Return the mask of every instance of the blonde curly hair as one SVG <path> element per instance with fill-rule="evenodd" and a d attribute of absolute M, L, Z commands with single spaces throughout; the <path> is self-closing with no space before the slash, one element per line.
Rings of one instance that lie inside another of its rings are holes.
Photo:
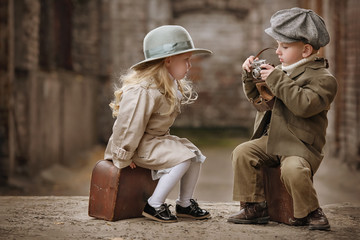
<path fill-rule="evenodd" d="M 116 87 L 114 93 L 114 99 L 109 105 L 111 108 L 113 117 L 117 117 L 119 112 L 119 105 L 123 91 L 123 87 L 134 84 L 138 84 L 145 81 L 149 82 L 153 81 L 156 85 L 158 89 L 162 90 L 166 98 L 170 104 L 170 110 L 164 115 L 169 115 L 174 112 L 175 108 L 178 104 L 190 104 L 194 102 L 198 97 L 198 93 L 194 90 L 190 81 L 185 79 L 177 80 L 178 90 L 182 93 L 182 98 L 180 102 L 178 101 L 176 90 L 174 86 L 174 81 L 170 78 L 169 73 L 165 65 L 164 59 L 148 62 L 137 66 L 127 71 L 124 75 L 120 76 L 120 81 L 121 87 Z"/>

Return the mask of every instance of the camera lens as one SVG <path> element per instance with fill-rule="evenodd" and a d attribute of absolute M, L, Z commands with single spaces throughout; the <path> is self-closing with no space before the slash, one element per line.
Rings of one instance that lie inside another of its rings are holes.
<path fill-rule="evenodd" d="M 260 80 L 261 78 L 261 74 L 260 73 L 261 69 L 260 68 L 256 68 L 252 70 L 252 76 L 256 79 Z"/>

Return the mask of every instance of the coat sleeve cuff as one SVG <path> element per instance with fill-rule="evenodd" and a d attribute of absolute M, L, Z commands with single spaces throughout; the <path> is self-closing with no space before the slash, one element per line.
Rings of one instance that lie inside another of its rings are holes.
<path fill-rule="evenodd" d="M 113 163 L 117 168 L 121 169 L 126 167 L 130 165 L 131 161 L 132 160 L 123 161 L 115 159 L 112 159 Z"/>
<path fill-rule="evenodd" d="M 118 159 L 129 161 L 132 157 L 134 154 L 134 152 L 130 152 L 125 150 L 125 149 L 118 147 L 114 145 L 112 147 L 112 151 L 115 158 Z"/>
<path fill-rule="evenodd" d="M 244 84 L 249 83 L 253 83 L 253 78 L 251 74 L 251 71 L 250 73 L 245 70 L 243 70 L 242 73 L 242 80 Z"/>

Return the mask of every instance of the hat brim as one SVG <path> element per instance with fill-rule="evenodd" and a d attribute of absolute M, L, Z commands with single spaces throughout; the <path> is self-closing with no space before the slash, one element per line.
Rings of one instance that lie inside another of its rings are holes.
<path fill-rule="evenodd" d="M 213 52 L 209 50 L 200 48 L 193 48 L 191 49 L 180 51 L 173 53 L 168 54 L 157 57 L 154 57 L 146 59 L 138 63 L 137 63 L 130 67 L 130 69 L 134 69 L 133 68 L 142 64 L 150 62 L 156 60 L 162 59 L 168 57 L 177 55 L 185 53 L 191 52 L 195 55 L 209 55 L 213 54 Z"/>
<path fill-rule="evenodd" d="M 298 41 L 300 41 L 295 39 L 289 38 L 274 31 L 273 30 L 272 28 L 267 28 L 266 30 L 265 28 L 265 33 L 266 33 L 270 36 L 276 40 L 280 42 L 286 43 L 290 43 Z"/>

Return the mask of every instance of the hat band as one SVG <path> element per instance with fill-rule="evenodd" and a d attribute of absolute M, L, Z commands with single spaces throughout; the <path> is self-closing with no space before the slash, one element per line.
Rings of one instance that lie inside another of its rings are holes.
<path fill-rule="evenodd" d="M 183 42 L 179 42 L 171 44 L 165 44 L 161 46 L 151 49 L 145 51 L 145 59 L 157 57 L 173 53 L 185 50 L 192 49 L 193 47 L 193 45 L 191 41 L 185 41 Z"/>

